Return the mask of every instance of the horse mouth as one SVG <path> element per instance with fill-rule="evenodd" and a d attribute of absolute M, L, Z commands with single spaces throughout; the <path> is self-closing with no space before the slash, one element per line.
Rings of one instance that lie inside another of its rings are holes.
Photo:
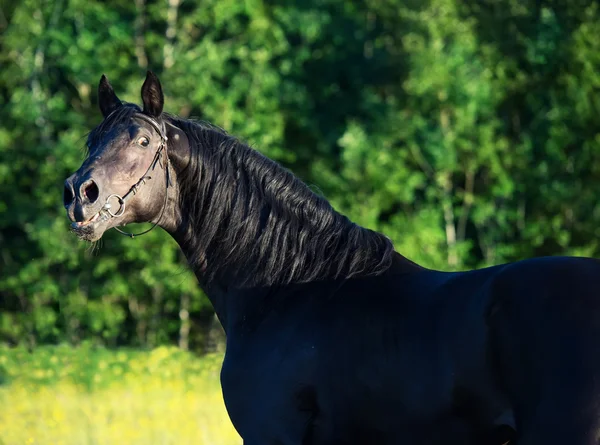
<path fill-rule="evenodd" d="M 109 216 L 107 212 L 103 209 L 102 209 L 90 218 L 84 221 L 76 221 L 71 223 L 71 231 L 73 232 L 81 239 L 89 241 L 93 241 L 97 239 L 96 228 L 102 223 L 108 220 Z"/>
<path fill-rule="evenodd" d="M 84 227 L 98 220 L 101 212 L 99 212 L 97 213 L 89 219 L 85 221 L 78 222 L 74 222 L 71 224 L 75 227 Z"/>

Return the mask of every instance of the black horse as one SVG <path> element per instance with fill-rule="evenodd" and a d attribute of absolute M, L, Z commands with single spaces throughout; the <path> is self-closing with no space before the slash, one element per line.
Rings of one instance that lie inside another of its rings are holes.
<path fill-rule="evenodd" d="M 88 135 L 89 156 L 78 171 L 65 182 L 64 202 L 74 232 L 83 240 L 98 240 L 106 230 L 134 222 L 155 222 L 177 240 L 215 309 L 227 335 L 227 348 L 221 375 L 223 395 L 231 419 L 246 445 L 459 444 L 493 444 L 513 440 L 522 445 L 590 445 L 600 443 L 600 264 L 592 259 L 558 257 L 533 259 L 474 271 L 447 273 L 424 268 L 399 255 L 385 236 L 352 223 L 285 169 L 216 127 L 163 113 L 164 96 L 158 78 L 149 72 L 142 88 L 143 108 L 119 100 L 104 75 L 99 86 L 99 105 L 105 120 Z M 498 437 L 500 425 L 514 426 L 515 437 Z"/>

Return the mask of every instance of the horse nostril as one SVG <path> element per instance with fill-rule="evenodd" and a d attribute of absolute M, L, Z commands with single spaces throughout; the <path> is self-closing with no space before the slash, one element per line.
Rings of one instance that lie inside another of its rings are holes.
<path fill-rule="evenodd" d="M 83 193 L 85 196 L 89 201 L 89 202 L 93 203 L 98 199 L 99 195 L 99 191 L 98 187 L 94 181 L 92 179 L 85 184 L 84 183 Z"/>
<path fill-rule="evenodd" d="M 64 206 L 66 207 L 70 205 L 73 201 L 74 199 L 74 195 L 70 186 L 66 185 L 65 185 L 64 189 L 63 198 Z"/>

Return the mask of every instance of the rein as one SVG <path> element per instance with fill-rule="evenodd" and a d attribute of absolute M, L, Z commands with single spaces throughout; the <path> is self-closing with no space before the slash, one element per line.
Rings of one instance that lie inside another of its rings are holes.
<path fill-rule="evenodd" d="M 111 217 L 119 217 L 123 215 L 125 211 L 127 201 L 138 192 L 139 188 L 146 183 L 146 181 L 153 177 L 148 174 L 155 169 L 158 163 L 165 171 L 166 186 L 165 197 L 161 212 L 158 218 L 149 229 L 139 233 L 132 233 L 124 231 L 115 226 L 114 229 L 121 234 L 132 238 L 146 234 L 155 228 L 161 220 L 167 205 L 168 193 L 168 188 L 172 185 L 169 170 L 169 160 L 167 150 L 167 141 L 166 130 L 164 122 L 160 125 L 153 119 L 148 116 L 142 114 L 136 113 L 136 117 L 145 121 L 151 125 L 157 132 L 161 140 L 154 157 L 150 165 L 144 174 L 129 190 L 124 196 L 113 194 L 107 197 L 106 201 L 102 209 Z M 116 198 L 119 204 L 118 210 L 114 214 L 111 210 L 112 207 L 110 203 L 111 198 Z"/>

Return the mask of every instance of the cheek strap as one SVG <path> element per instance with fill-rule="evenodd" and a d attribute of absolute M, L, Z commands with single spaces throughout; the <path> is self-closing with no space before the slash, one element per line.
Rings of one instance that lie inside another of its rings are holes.
<path fill-rule="evenodd" d="M 155 228 L 161 220 L 166 208 L 168 197 L 168 189 L 172 185 L 171 181 L 169 160 L 167 150 L 167 139 L 164 121 L 161 126 L 153 119 L 148 116 L 141 114 L 135 116 L 151 124 L 161 138 L 160 144 L 150 165 L 144 174 L 129 190 L 123 197 L 117 194 L 111 194 L 107 199 L 102 209 L 111 217 L 119 217 L 124 214 L 126 207 L 126 202 L 137 193 L 141 186 L 145 185 L 146 181 L 152 178 L 149 173 L 154 170 L 158 164 L 165 170 L 165 178 L 166 182 L 165 197 L 160 215 L 150 228 L 140 233 L 135 233 L 126 232 L 116 227 L 113 228 L 118 232 L 131 238 L 143 235 L 149 232 Z M 112 206 L 110 202 L 113 197 L 117 200 L 119 207 L 116 212 L 112 212 Z"/>

